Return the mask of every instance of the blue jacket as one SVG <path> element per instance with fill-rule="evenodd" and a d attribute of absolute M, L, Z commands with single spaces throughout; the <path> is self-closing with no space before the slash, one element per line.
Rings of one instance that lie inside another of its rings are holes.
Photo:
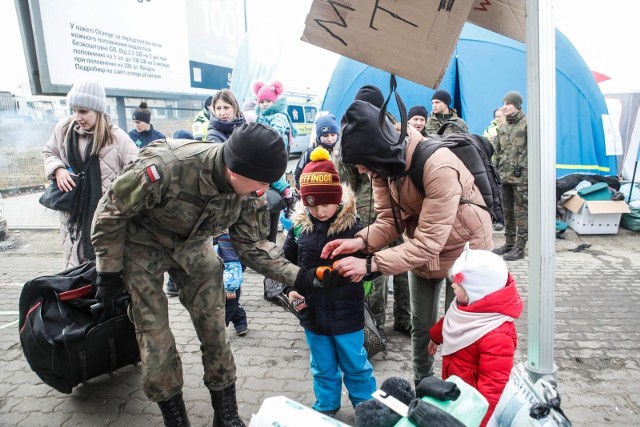
<path fill-rule="evenodd" d="M 142 132 L 138 132 L 135 128 L 131 130 L 128 134 L 133 141 L 139 149 L 146 146 L 151 142 L 155 140 L 162 139 L 166 139 L 166 136 L 162 133 L 154 129 L 152 124 L 149 130 Z"/>
<path fill-rule="evenodd" d="M 337 239 L 353 237 L 363 227 L 356 214 L 354 197 L 350 191 L 345 189 L 342 207 L 331 219 L 321 222 L 312 217 L 300 203 L 293 217 L 294 227 L 288 234 L 283 249 L 286 258 L 300 267 L 306 269 L 332 265 L 335 260 L 320 259 L 320 253 L 327 242 Z M 364 290 L 361 282 L 328 289 L 318 288 L 306 292 L 295 289 L 305 297 L 307 307 L 298 313 L 301 326 L 317 334 L 331 336 L 355 332 L 364 328 Z M 285 288 L 285 294 L 294 288 Z"/>

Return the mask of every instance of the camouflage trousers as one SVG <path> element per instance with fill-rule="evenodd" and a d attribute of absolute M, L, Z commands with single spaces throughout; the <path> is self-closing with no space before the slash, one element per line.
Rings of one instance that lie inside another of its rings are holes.
<path fill-rule="evenodd" d="M 132 259 L 124 258 L 123 277 L 126 289 L 131 296 L 130 315 L 135 325 L 137 339 L 140 350 L 142 366 L 143 389 L 148 398 L 154 401 L 164 401 L 181 391 L 183 384 L 182 366 L 173 335 L 169 326 L 168 301 L 163 290 L 164 274 L 167 270 L 178 288 L 180 302 L 188 311 L 201 344 L 202 358 L 204 369 L 204 383 L 210 390 L 222 390 L 234 383 L 236 376 L 236 367 L 225 329 L 225 300 L 223 282 L 223 265 L 217 256 L 209 239 L 196 253 L 188 253 L 190 269 L 187 273 L 175 260 L 168 255 L 159 260 L 154 260 L 155 273 L 151 273 L 137 265 Z"/>
<path fill-rule="evenodd" d="M 503 193 L 505 228 L 505 244 L 509 246 L 514 246 L 520 249 L 525 249 L 528 239 L 528 186 L 525 184 L 503 184 Z"/>
<path fill-rule="evenodd" d="M 410 299 L 409 290 L 408 273 L 405 272 L 392 277 L 393 283 L 394 302 L 393 311 L 394 323 L 401 327 L 406 327 L 411 325 Z M 386 319 L 387 291 L 389 276 L 380 276 L 374 280 L 374 289 L 371 294 L 367 297 L 367 302 L 372 312 L 374 318 L 380 327 L 384 326 Z M 403 243 L 402 236 L 389 246 L 394 246 Z"/>

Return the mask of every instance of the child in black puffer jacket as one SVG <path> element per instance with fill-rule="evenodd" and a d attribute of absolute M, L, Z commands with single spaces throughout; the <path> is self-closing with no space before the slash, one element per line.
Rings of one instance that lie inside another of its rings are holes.
<path fill-rule="evenodd" d="M 361 282 L 342 280 L 330 287 L 321 287 L 326 281 L 317 280 L 318 286 L 302 289 L 288 287 L 284 289 L 290 301 L 305 299 L 298 307 L 298 316 L 304 329 L 311 354 L 311 369 L 314 379 L 314 389 L 317 399 L 312 408 L 332 416 L 340 409 L 341 400 L 342 376 L 353 406 L 370 398 L 376 387 L 373 369 L 367 358 L 367 353 L 364 347 L 364 290 Z M 352 238 L 362 227 L 357 217 L 354 197 L 351 191 L 341 186 L 338 174 L 325 149 L 318 146 L 311 154 L 311 161 L 305 167 L 300 178 L 301 199 L 304 209 L 299 206 L 293 217 L 294 226 L 287 236 L 284 247 L 284 252 L 287 259 L 304 269 L 315 269 L 319 267 L 330 267 L 333 260 L 321 259 L 320 254 L 325 244 L 333 239 Z"/>

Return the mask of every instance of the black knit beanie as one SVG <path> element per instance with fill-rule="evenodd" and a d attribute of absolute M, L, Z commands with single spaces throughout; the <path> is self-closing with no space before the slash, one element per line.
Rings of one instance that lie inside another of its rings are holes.
<path fill-rule="evenodd" d="M 288 157 L 282 137 L 273 128 L 253 122 L 243 124 L 234 130 L 230 138 L 224 143 L 223 154 L 223 161 L 230 170 L 242 176 L 259 182 L 270 183 L 274 182 L 281 178 L 286 170 Z"/>
<path fill-rule="evenodd" d="M 373 85 L 365 85 L 360 88 L 356 94 L 354 100 L 358 100 L 367 102 L 379 108 L 381 108 L 384 103 L 384 98 L 383 94 L 379 88 Z"/>
<path fill-rule="evenodd" d="M 148 107 L 146 103 L 145 102 L 141 102 L 139 106 L 134 112 L 132 116 L 132 120 L 136 120 L 149 124 L 151 120 L 151 113 L 148 109 Z"/>
<path fill-rule="evenodd" d="M 410 119 L 415 116 L 420 116 L 425 118 L 426 120 L 428 117 L 428 113 L 425 107 L 420 105 L 417 105 L 410 108 L 408 115 L 408 119 Z"/>
<path fill-rule="evenodd" d="M 436 99 L 444 103 L 445 105 L 450 106 L 451 102 L 451 96 L 446 90 L 440 89 L 435 91 L 431 99 L 432 100 Z"/>
<path fill-rule="evenodd" d="M 210 105 L 211 105 L 213 100 L 213 96 L 208 96 L 203 103 L 203 107 L 206 111 Z"/>

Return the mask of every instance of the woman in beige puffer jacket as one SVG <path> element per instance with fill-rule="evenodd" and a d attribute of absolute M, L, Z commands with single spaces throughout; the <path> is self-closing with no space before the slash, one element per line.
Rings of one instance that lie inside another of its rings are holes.
<path fill-rule="evenodd" d="M 86 164 L 87 169 L 84 178 L 78 182 L 76 201 L 73 212 L 59 211 L 61 232 L 63 243 L 65 268 L 74 267 L 94 257 L 90 241 L 90 231 L 93 214 L 99 199 L 124 166 L 137 156 L 138 149 L 126 133 L 111 122 L 110 117 L 105 113 L 106 103 L 105 91 L 101 84 L 95 81 L 88 80 L 75 83 L 67 96 L 67 104 L 75 111 L 73 115 L 62 120 L 57 124 L 52 135 L 43 150 L 46 175 L 48 179 L 54 179 L 61 190 L 66 192 L 75 186 L 72 176 L 79 174 Z"/>
<path fill-rule="evenodd" d="M 408 270 L 411 305 L 413 369 L 415 382 L 433 373 L 433 356 L 428 355 L 429 330 L 437 320 L 441 288 L 450 268 L 461 253 L 467 241 L 472 249 L 493 250 L 491 217 L 484 208 L 485 204 L 472 175 L 461 160 L 446 147 L 435 151 L 422 167 L 422 189 L 416 188 L 408 174 L 417 144 L 424 143 L 422 135 L 409 125 L 407 138 L 399 142 L 400 135 L 388 120 L 384 122 L 386 134 L 391 136 L 395 143 L 391 143 L 381 136 L 378 123 L 380 110 L 362 101 L 354 101 L 343 117 L 342 162 L 356 165 L 359 172 L 369 173 L 372 178 L 374 205 L 377 215 L 375 222 L 356 234 L 354 239 L 338 239 L 328 243 L 323 249 L 321 257 L 328 258 L 360 251 L 371 254 L 366 261 L 355 257 L 342 258 L 334 267 L 340 274 L 357 279 L 369 272 L 379 272 L 385 275 L 395 275 Z M 405 236 L 404 244 L 383 249 L 401 234 Z M 448 286 L 445 302 L 447 306 L 453 298 L 453 290 Z"/>

